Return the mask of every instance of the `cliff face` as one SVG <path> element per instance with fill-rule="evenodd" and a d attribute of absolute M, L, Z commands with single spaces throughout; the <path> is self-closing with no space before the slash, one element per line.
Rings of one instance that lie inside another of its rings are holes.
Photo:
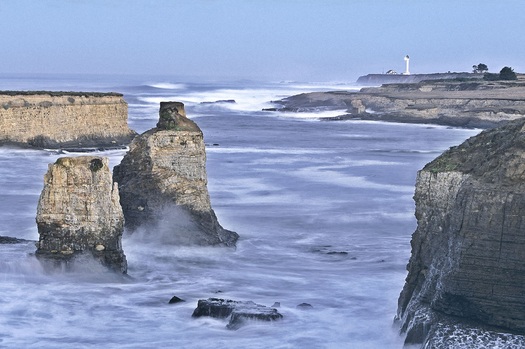
<path fill-rule="evenodd" d="M 107 158 L 87 156 L 73 158 L 67 157 L 59 158 L 54 164 L 50 164 L 49 169 L 44 178 L 44 187 L 38 204 L 36 220 L 40 237 L 36 253 L 37 257 L 46 263 L 50 261 L 54 264 L 74 265 L 78 259 L 86 253 L 92 256 L 110 269 L 125 273 L 127 269 L 126 259 L 121 246 L 121 238 L 123 230 L 124 218 L 119 202 L 118 187 L 112 180 Z"/>
<path fill-rule="evenodd" d="M 426 342 L 429 348 L 438 347 L 445 328 L 468 326 L 487 328 L 488 340 L 496 340 L 501 330 L 525 335 L 525 232 L 525 120 L 517 120 L 499 128 L 484 132 L 468 140 L 460 146 L 451 149 L 427 165 L 418 174 L 415 194 L 417 226 L 412 238 L 412 255 L 407 268 L 409 272 L 399 300 L 398 315 L 402 323 L 402 330 L 407 332 L 407 343 L 417 343 Z M 513 339 L 521 344 L 525 343 L 524 337 L 517 336 Z M 457 338 L 468 336 L 467 330 Z"/>
<path fill-rule="evenodd" d="M 9 143 L 27 145 L 44 148 L 110 146 L 116 146 L 129 143 L 136 133 L 129 129 L 127 122 L 127 104 L 119 93 L 36 92 L 2 91 L 0 95 L 0 143 Z"/>
<path fill-rule="evenodd" d="M 156 127 L 135 138 L 122 162 L 114 170 L 114 181 L 118 182 L 121 201 L 126 221 L 126 226 L 131 232 L 140 228 L 154 232 L 167 231 L 167 242 L 178 244 L 195 244 L 210 245 L 223 244 L 229 246 L 235 245 L 238 235 L 221 227 L 212 208 L 207 188 L 206 155 L 202 132 L 194 122 L 186 118 L 183 104 L 175 102 L 162 102 L 160 110 L 160 120 Z"/>

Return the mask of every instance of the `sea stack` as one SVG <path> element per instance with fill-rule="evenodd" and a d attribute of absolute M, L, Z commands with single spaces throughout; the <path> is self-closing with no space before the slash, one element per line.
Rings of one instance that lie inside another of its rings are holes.
<path fill-rule="evenodd" d="M 118 187 L 112 180 L 107 157 L 82 156 L 80 157 L 61 157 L 54 164 L 50 164 L 44 179 L 44 187 L 39 200 L 36 219 L 40 238 L 37 247 L 36 256 L 45 263 L 50 264 L 64 265 L 68 268 L 74 267 L 76 262 L 81 263 L 84 257 L 92 257 L 103 265 L 116 272 L 127 273 L 127 263 L 121 244 L 124 220 L 123 212 L 119 203 Z"/>
<path fill-rule="evenodd" d="M 124 213 L 127 231 L 134 232 L 138 230 L 157 235 L 162 242 L 180 245 L 217 245 L 234 246 L 238 235 L 221 227 L 211 206 L 207 185 L 205 145 L 202 132 L 196 123 L 186 117 L 183 103 L 175 102 L 160 102 L 160 119 L 156 127 L 136 137 L 130 145 L 130 149 L 120 164 L 114 168 L 114 181 L 118 183 L 121 203 Z"/>
<path fill-rule="evenodd" d="M 406 344 L 421 343 L 426 348 L 443 348 L 462 347 L 460 343 L 470 343 L 471 347 L 497 347 L 497 343 L 502 340 L 517 347 L 525 346 L 525 236 L 525 120 L 521 119 L 482 133 L 449 150 L 424 167 L 418 174 L 415 194 L 417 226 L 412 238 L 412 255 L 407 268 L 409 273 L 399 299 L 398 317 L 407 336 Z"/>

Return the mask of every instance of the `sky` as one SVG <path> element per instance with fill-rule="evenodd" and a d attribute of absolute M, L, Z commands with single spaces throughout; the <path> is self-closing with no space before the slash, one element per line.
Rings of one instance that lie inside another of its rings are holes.
<path fill-rule="evenodd" d="M 486 63 L 490 72 L 498 72 L 503 66 L 510 66 L 517 72 L 525 72 L 525 26 L 523 20 L 525 1 L 521 0 L 275 0 L 0 0 L 0 74 L 120 74 L 176 76 L 206 79 L 237 79 L 313 81 L 355 81 L 360 75 L 385 72 L 389 69 L 404 72 L 404 56 L 409 54 L 411 73 L 424 73 L 471 70 L 474 64 Z"/>

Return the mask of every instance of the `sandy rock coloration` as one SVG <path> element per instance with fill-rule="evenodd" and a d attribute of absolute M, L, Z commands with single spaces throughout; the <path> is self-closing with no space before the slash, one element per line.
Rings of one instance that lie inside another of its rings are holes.
<path fill-rule="evenodd" d="M 117 147 L 130 142 L 136 133 L 130 129 L 127 123 L 128 109 L 122 95 L 117 93 L 27 91 L 0 91 L 0 144 L 9 144 L 22 145 L 45 148 Z"/>
<path fill-rule="evenodd" d="M 123 231 L 124 217 L 119 202 L 118 187 L 112 180 L 107 158 L 90 156 L 64 157 L 49 165 L 49 169 L 44 178 L 44 187 L 39 200 L 36 220 L 40 237 L 37 248 L 36 255 L 43 262 L 49 264 L 65 265 L 69 267 L 74 267 L 76 261 L 92 257 L 110 269 L 123 273 L 127 272 L 127 262 L 121 246 L 121 238 Z"/>
<path fill-rule="evenodd" d="M 195 123 L 186 117 L 183 104 L 176 102 L 162 102 L 160 106 L 160 119 L 156 127 L 135 138 L 122 162 L 114 170 L 114 181 L 118 182 L 121 202 L 126 222 L 126 228 L 131 232 L 139 230 L 156 234 L 163 242 L 182 245 L 194 244 L 205 245 L 219 245 L 234 246 L 238 235 L 221 227 L 212 208 L 207 188 L 206 157 L 202 131 Z"/>

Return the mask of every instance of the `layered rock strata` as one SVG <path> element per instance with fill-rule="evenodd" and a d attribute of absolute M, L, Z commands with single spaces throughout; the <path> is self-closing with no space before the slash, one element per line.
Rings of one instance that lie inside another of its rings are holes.
<path fill-rule="evenodd" d="M 125 273 L 127 269 L 126 258 L 122 249 L 121 240 L 123 231 L 124 217 L 120 204 L 117 184 L 113 183 L 111 174 L 108 164 L 108 159 L 104 157 L 83 156 L 81 157 L 64 157 L 49 165 L 49 169 L 44 178 L 44 186 L 38 204 L 36 221 L 38 226 L 39 240 L 37 247 L 36 256 L 46 264 L 66 265 L 66 267 L 74 267 L 76 263 L 82 263 L 86 256 L 93 258 L 112 270 Z"/>
<path fill-rule="evenodd" d="M 198 126 L 186 116 L 183 103 L 174 102 L 162 102 L 160 106 L 160 119 L 156 127 L 136 137 L 130 145 L 130 149 L 121 162 L 114 170 L 114 181 L 119 183 L 120 198 L 126 221 L 126 227 L 132 232 L 140 228 L 144 231 L 155 232 L 164 242 L 176 244 L 222 245 L 233 246 L 238 238 L 237 234 L 221 227 L 211 206 L 209 194 L 207 189 L 206 156 L 202 132 Z"/>
<path fill-rule="evenodd" d="M 487 348 L 502 338 L 501 332 L 525 335 L 525 120 L 521 119 L 482 133 L 449 150 L 423 168 L 418 174 L 415 194 L 417 227 L 412 237 L 412 254 L 407 268 L 409 272 L 399 300 L 398 316 L 402 324 L 402 330 L 407 332 L 407 343 L 426 343 L 425 348 L 439 347 L 442 335 L 454 332 L 457 339 L 463 340 L 476 331 L 487 338 Z M 514 343 L 525 343 L 524 336 L 512 336 Z"/>
<path fill-rule="evenodd" d="M 129 128 L 127 122 L 127 105 L 121 94 L 111 93 L 67 92 L 32 91 L 27 92 L 19 91 L 0 91 L 0 143 L 32 146 L 42 148 L 114 147 L 129 143 L 136 133 Z"/>
<path fill-rule="evenodd" d="M 275 110 L 297 112 L 319 110 L 347 110 L 334 120 L 348 119 L 359 119 L 415 123 L 429 123 L 456 126 L 487 128 L 525 117 L 525 84 L 521 82 L 488 82 L 475 80 L 466 82 L 458 81 L 425 81 L 415 84 L 393 84 L 372 88 L 365 88 L 358 92 L 336 91 L 307 93 L 286 98 L 278 102 L 282 107 Z"/>

